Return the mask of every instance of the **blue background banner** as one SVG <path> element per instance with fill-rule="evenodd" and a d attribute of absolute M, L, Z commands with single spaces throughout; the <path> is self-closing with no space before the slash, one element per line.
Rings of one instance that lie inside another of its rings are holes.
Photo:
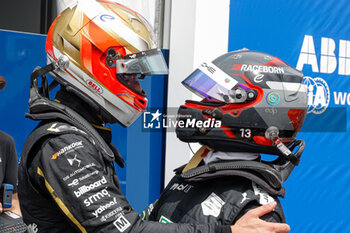
<path fill-rule="evenodd" d="M 35 34 L 27 34 L 16 32 L 0 30 L 0 75 L 6 79 L 7 84 L 4 90 L 0 91 L 0 130 L 1 130 L 11 135 L 15 140 L 17 153 L 20 154 L 26 138 L 34 127 L 36 126 L 36 123 L 30 120 L 24 118 L 24 114 L 28 111 L 28 103 L 30 82 L 30 75 L 35 67 L 45 65 L 46 61 L 46 56 L 44 48 L 46 36 L 43 36 Z"/>
<path fill-rule="evenodd" d="M 350 104 L 350 25 L 349 21 L 350 5 L 348 0 L 309 1 L 299 0 L 292 1 L 260 0 L 245 1 L 239 0 L 231 0 L 229 43 L 229 51 L 240 49 L 244 47 L 253 50 L 262 51 L 278 57 L 302 71 L 306 77 L 305 82 L 308 86 L 309 112 L 302 131 L 297 137 L 306 140 L 306 147 L 299 166 L 294 171 L 285 185 L 287 192 L 286 196 L 282 203 L 285 210 L 287 221 L 291 226 L 293 232 L 317 233 L 350 232 L 350 188 L 350 159 L 348 155 L 350 142 L 348 109 Z"/>
<path fill-rule="evenodd" d="M 28 102 L 30 82 L 30 75 L 36 66 L 46 66 L 46 59 L 45 46 L 46 36 L 41 35 L 0 30 L 0 75 L 5 77 L 7 84 L 6 88 L 0 92 L 0 130 L 10 134 L 15 140 L 17 153 L 19 157 L 24 144 L 27 137 L 38 123 L 24 118 L 24 114 L 28 111 Z M 126 162 L 125 168 L 122 169 L 117 166 L 117 174 L 120 180 L 122 191 L 126 196 L 133 208 L 139 212 L 144 210 L 147 206 L 158 198 L 163 185 L 164 141 L 164 132 L 141 132 L 142 126 L 142 121 L 141 117 L 127 129 L 117 124 L 108 126 L 113 130 L 113 141 L 119 150 Z M 163 108 L 166 103 L 167 76 L 145 77 L 141 84 L 148 95 L 149 102 L 148 107 Z M 169 52 L 164 51 L 166 57 Z M 54 96 L 54 92 L 50 96 Z"/>

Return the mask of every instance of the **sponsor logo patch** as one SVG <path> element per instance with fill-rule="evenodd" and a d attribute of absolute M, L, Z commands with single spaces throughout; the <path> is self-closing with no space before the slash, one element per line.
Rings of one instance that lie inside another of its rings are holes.
<path fill-rule="evenodd" d="M 63 178 L 63 181 L 67 181 L 69 179 L 82 172 L 89 168 L 96 166 L 94 163 L 89 163 L 91 164 L 88 164 L 83 167 L 78 169 L 72 173 L 68 175 Z M 93 172 L 94 173 L 97 171 Z M 81 180 L 83 180 L 82 178 Z"/>
<path fill-rule="evenodd" d="M 38 228 L 36 224 L 34 223 L 30 224 L 27 226 L 27 229 L 28 233 L 37 233 L 39 229 Z"/>
<path fill-rule="evenodd" d="M 222 208 L 225 203 L 220 197 L 213 192 L 213 193 L 210 194 L 206 200 L 201 203 L 202 211 L 203 211 L 203 215 L 207 216 L 212 215 L 210 216 L 218 217 L 220 213 Z"/>
<path fill-rule="evenodd" d="M 122 207 L 119 206 L 119 207 L 113 210 L 107 214 L 101 217 L 101 222 L 103 222 L 108 221 L 106 220 L 116 215 L 122 211 Z"/>
<path fill-rule="evenodd" d="M 164 216 L 161 216 L 160 220 L 158 221 L 161 223 L 171 223 L 173 222 Z"/>
<path fill-rule="evenodd" d="M 97 175 L 98 173 L 97 169 L 96 171 L 93 172 L 85 175 L 81 177 L 79 177 L 79 181 L 82 181 L 89 178 L 94 175 Z"/>
<path fill-rule="evenodd" d="M 68 184 L 68 186 L 73 187 L 79 185 L 79 180 L 78 179 L 74 179 L 71 183 Z"/>
<path fill-rule="evenodd" d="M 69 145 L 64 147 L 54 154 L 52 155 L 51 159 L 53 160 L 57 159 L 60 155 L 70 152 L 75 151 L 75 150 L 83 147 L 82 141 L 77 141 L 79 142 L 73 142 L 73 143 Z"/>
<path fill-rule="evenodd" d="M 274 115 L 278 113 L 278 110 L 274 108 L 266 108 L 265 111 L 265 113 L 268 113 Z"/>
<path fill-rule="evenodd" d="M 252 186 L 253 186 L 254 193 L 256 196 L 260 196 L 259 201 L 260 204 L 263 205 L 273 202 L 274 200 L 268 193 L 256 184 L 257 183 L 252 182 Z"/>
<path fill-rule="evenodd" d="M 87 80 L 86 82 L 89 88 L 94 91 L 94 92 L 98 94 L 102 94 L 103 93 L 103 89 L 98 83 L 93 80 Z"/>
<path fill-rule="evenodd" d="M 77 154 L 75 154 L 74 158 L 71 159 L 67 158 L 68 163 L 69 163 L 72 167 L 75 161 L 77 161 L 75 162 L 79 165 L 77 166 L 80 167 L 81 162 L 82 161 L 77 158 Z"/>
<path fill-rule="evenodd" d="M 115 20 L 115 17 L 111 15 L 107 14 L 102 14 L 101 16 L 100 14 L 100 19 L 101 21 L 106 22 L 108 20 Z"/>
<path fill-rule="evenodd" d="M 192 187 L 195 187 L 192 185 L 186 184 L 182 184 L 174 183 L 172 187 L 171 186 L 170 190 L 176 190 L 185 192 L 185 193 L 189 192 Z"/>
<path fill-rule="evenodd" d="M 110 208 L 115 205 L 117 205 L 117 201 L 115 197 L 114 196 L 113 200 L 106 204 L 101 206 L 92 213 L 96 218 L 98 218 L 100 214 L 104 212 L 106 210 Z"/>
<path fill-rule="evenodd" d="M 243 192 L 245 193 L 242 193 L 242 199 L 240 203 L 241 204 L 247 200 L 251 199 L 246 196 L 248 195 L 247 192 Z"/>
<path fill-rule="evenodd" d="M 270 66 L 259 65 L 245 64 L 234 64 L 232 68 L 232 70 L 238 70 L 246 72 L 249 71 L 255 73 L 265 73 L 280 74 L 284 74 L 285 72 L 283 68 L 284 67 Z"/>
<path fill-rule="evenodd" d="M 275 106 L 279 104 L 280 100 L 280 95 L 276 92 L 269 92 L 266 97 L 266 102 L 271 106 Z"/>
<path fill-rule="evenodd" d="M 102 185 L 107 183 L 107 181 L 105 177 L 103 175 L 102 179 L 95 182 L 89 185 L 84 185 L 80 187 L 79 187 L 77 191 L 74 191 L 75 196 L 78 198 L 82 195 L 101 186 Z"/>
<path fill-rule="evenodd" d="M 263 81 L 264 75 L 265 74 L 259 74 L 254 77 L 254 82 L 257 83 L 261 83 Z"/>
<path fill-rule="evenodd" d="M 118 217 L 113 223 L 117 229 L 121 232 L 123 232 L 128 228 L 131 226 L 130 222 L 122 215 Z"/>
<path fill-rule="evenodd" d="M 92 204 L 93 204 L 98 201 L 106 197 L 110 197 L 111 196 L 107 190 L 106 189 L 108 188 L 106 188 L 104 189 L 99 192 L 93 194 L 84 200 L 84 203 L 86 207 L 88 207 Z"/>

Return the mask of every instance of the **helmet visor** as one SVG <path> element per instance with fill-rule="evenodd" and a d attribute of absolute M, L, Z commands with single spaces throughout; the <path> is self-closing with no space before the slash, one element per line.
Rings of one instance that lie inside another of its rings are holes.
<path fill-rule="evenodd" d="M 142 51 L 142 52 L 126 55 L 123 59 L 119 59 L 116 61 L 117 73 L 120 74 L 133 74 L 156 75 L 163 75 L 168 74 L 168 68 L 163 55 L 160 49 L 151 49 L 153 50 Z"/>
<path fill-rule="evenodd" d="M 219 68 L 210 62 L 205 62 L 181 83 L 193 92 L 201 97 L 209 99 L 213 99 L 224 102 L 240 102 L 236 100 L 228 97 L 232 97 L 232 89 L 238 85 L 244 90 L 250 90 L 246 86 L 242 85 L 236 80 L 232 77 L 228 75 Z"/>

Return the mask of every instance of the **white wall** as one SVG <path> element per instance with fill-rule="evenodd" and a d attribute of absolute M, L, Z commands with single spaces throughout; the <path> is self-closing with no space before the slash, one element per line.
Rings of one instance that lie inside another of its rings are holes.
<path fill-rule="evenodd" d="M 184 88 L 181 83 L 185 78 L 205 60 L 212 60 L 222 54 L 226 53 L 228 49 L 228 37 L 230 0 L 172 0 L 171 3 L 170 17 L 170 33 L 169 46 L 170 52 L 169 65 L 168 102 L 168 108 L 172 108 L 180 106 L 187 99 L 193 98 L 191 92 Z M 188 145 L 178 140 L 172 129 L 167 132 L 166 147 L 165 176 L 165 185 L 168 183 L 173 175 L 173 169 L 187 163 L 192 155 L 189 150 Z"/>

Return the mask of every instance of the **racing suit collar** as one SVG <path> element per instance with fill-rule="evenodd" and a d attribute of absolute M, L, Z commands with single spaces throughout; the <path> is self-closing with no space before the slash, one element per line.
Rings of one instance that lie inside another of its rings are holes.
<path fill-rule="evenodd" d="M 103 122 L 100 118 L 98 113 L 91 108 L 81 99 L 72 93 L 67 91 L 66 91 L 64 87 L 61 87 L 61 88 L 56 94 L 55 98 L 62 104 L 70 108 L 79 114 L 89 122 L 96 130 L 107 143 L 111 143 L 112 139 L 111 129 L 105 127 Z"/>

